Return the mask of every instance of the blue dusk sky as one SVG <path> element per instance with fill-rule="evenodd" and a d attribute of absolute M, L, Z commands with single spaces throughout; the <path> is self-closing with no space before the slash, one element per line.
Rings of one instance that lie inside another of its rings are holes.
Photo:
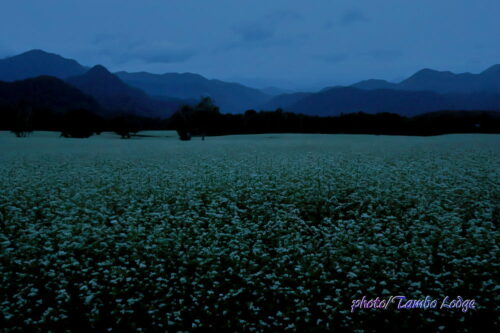
<path fill-rule="evenodd" d="M 0 7 L 0 57 L 5 57 L 36 48 L 73 58 L 85 65 L 101 64 L 113 71 L 194 72 L 208 77 L 239 82 L 257 87 L 275 86 L 292 89 L 313 89 L 329 85 L 346 84 L 369 78 L 377 78 L 398 81 L 423 68 L 431 68 L 456 72 L 479 72 L 500 61 L 500 0 L 312 0 L 308 1 L 288 0 L 210 0 L 59 0 L 2 0 Z"/>

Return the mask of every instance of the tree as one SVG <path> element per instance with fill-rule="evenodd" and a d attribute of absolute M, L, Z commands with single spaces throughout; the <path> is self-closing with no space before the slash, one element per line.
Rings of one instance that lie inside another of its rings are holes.
<path fill-rule="evenodd" d="M 192 107 L 188 105 L 184 105 L 172 115 L 171 120 L 172 125 L 176 130 L 179 136 L 180 140 L 187 141 L 191 140 L 192 130 L 192 116 L 194 111 Z"/>
<path fill-rule="evenodd" d="M 26 137 L 32 133 L 33 129 L 33 115 L 32 108 L 21 104 L 17 106 L 18 107 L 14 110 L 14 114 L 13 121 L 11 127 L 11 131 L 18 137 Z"/>
<path fill-rule="evenodd" d="M 206 135 L 211 135 L 218 134 L 220 133 L 215 133 L 217 122 L 220 117 L 219 107 L 215 105 L 210 97 L 204 97 L 196 106 L 194 110 L 194 121 L 196 130 L 204 141 Z"/>
<path fill-rule="evenodd" d="M 100 133 L 100 131 L 102 124 L 102 119 L 95 114 L 87 110 L 83 109 L 76 109 L 78 110 L 73 110 L 66 113 L 63 120 L 61 136 L 68 138 L 68 137 L 75 138 L 87 138 L 91 136 L 96 133 Z"/>
<path fill-rule="evenodd" d="M 122 139 L 130 139 L 132 134 L 136 134 L 139 130 L 138 125 L 139 120 L 137 119 L 133 119 L 132 117 L 128 116 L 121 116 L 114 119 L 113 118 L 112 124 L 113 130 L 116 134 L 120 135 Z"/>
<path fill-rule="evenodd" d="M 218 135 L 220 130 L 218 124 L 222 118 L 222 116 L 219 111 L 219 108 L 215 105 L 210 97 L 203 97 L 196 106 L 184 105 L 171 117 L 171 124 L 177 131 L 181 140 L 190 140 L 192 136 L 201 136 L 203 141 L 207 135 Z"/>

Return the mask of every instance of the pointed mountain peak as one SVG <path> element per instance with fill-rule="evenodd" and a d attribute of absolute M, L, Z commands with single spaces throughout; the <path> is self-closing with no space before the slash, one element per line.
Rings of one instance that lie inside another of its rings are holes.
<path fill-rule="evenodd" d="M 19 56 L 28 55 L 55 55 L 52 53 L 50 53 L 40 49 L 33 49 L 31 50 L 30 50 L 20 54 Z"/>
<path fill-rule="evenodd" d="M 97 75 L 104 76 L 113 75 L 108 69 L 101 65 L 96 65 L 89 69 L 86 74 L 89 75 Z"/>
<path fill-rule="evenodd" d="M 100 85 L 105 84 L 113 86 L 124 86 L 125 84 L 115 75 L 102 65 L 96 65 L 91 68 L 86 72 L 84 74 L 68 78 L 68 81 L 74 84 L 83 84 L 84 86 L 89 85 Z"/>

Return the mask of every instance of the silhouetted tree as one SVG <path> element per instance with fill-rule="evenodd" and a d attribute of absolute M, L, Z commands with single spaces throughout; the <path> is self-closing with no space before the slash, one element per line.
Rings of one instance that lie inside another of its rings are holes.
<path fill-rule="evenodd" d="M 26 137 L 32 133 L 33 129 L 33 115 L 32 108 L 23 104 L 19 104 L 13 111 L 13 117 L 11 127 L 11 131 L 18 137 Z"/>
<path fill-rule="evenodd" d="M 170 119 L 170 124 L 178 133 L 181 140 L 190 140 L 192 136 L 201 136 L 203 141 L 207 135 L 219 135 L 221 130 L 224 130 L 224 126 L 219 123 L 224 117 L 220 114 L 219 109 L 213 102 L 210 97 L 203 97 L 196 106 L 183 105 Z"/>
<path fill-rule="evenodd" d="M 33 114 L 32 109 L 28 106 L 18 105 L 14 112 L 14 118 L 11 126 L 11 131 L 19 138 L 25 138 L 33 132 Z"/>
<path fill-rule="evenodd" d="M 112 120 L 112 126 L 113 130 L 116 134 L 120 135 L 122 139 L 130 139 L 132 134 L 136 134 L 139 130 L 140 123 L 140 119 L 129 116 L 121 116 Z"/>
<path fill-rule="evenodd" d="M 173 114 L 171 118 L 171 124 L 177 132 L 179 136 L 180 140 L 185 141 L 191 140 L 192 130 L 192 117 L 194 112 L 193 107 L 187 105 L 183 105 L 180 109 Z"/>
<path fill-rule="evenodd" d="M 95 114 L 87 110 L 83 109 L 76 109 L 78 110 L 73 110 L 66 113 L 63 120 L 61 136 L 65 137 L 78 138 L 87 138 L 91 136 L 96 133 L 100 133 L 102 126 L 102 119 Z"/>
<path fill-rule="evenodd" d="M 212 135 L 216 134 L 216 129 L 217 123 L 220 117 L 219 107 L 215 105 L 210 97 L 203 97 L 199 103 L 195 106 L 192 118 L 194 128 L 196 134 L 201 136 L 203 141 L 206 135 Z"/>
<path fill-rule="evenodd" d="M 257 134 L 262 133 L 329 133 L 399 135 L 435 135 L 449 133 L 500 133 L 500 113 L 484 111 L 446 111 L 430 113 L 410 118 L 396 114 L 388 113 L 369 114 L 363 112 L 342 114 L 338 116 L 326 117 L 304 115 L 287 112 L 280 109 L 273 111 L 262 111 L 248 110 L 243 114 L 221 114 L 216 110 L 205 112 L 200 112 L 204 107 L 195 106 L 187 108 L 176 114 L 174 118 L 182 119 L 181 126 L 173 126 L 180 134 L 187 131 L 195 135 Z"/>

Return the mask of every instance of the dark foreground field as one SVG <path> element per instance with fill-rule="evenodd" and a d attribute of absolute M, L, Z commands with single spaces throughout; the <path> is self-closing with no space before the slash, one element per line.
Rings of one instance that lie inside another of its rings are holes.
<path fill-rule="evenodd" d="M 0 133 L 0 327 L 6 332 L 45 331 L 145 331 L 324 332 L 492 332 L 499 329 L 499 297 L 500 135 L 452 135 L 433 137 L 402 137 L 334 135 L 265 135 L 217 137 L 186 142 L 177 141 L 174 133 L 152 133 L 159 136 L 121 140 L 105 133 L 85 140 L 58 138 L 58 134 L 38 133 L 20 140 L 5 132 Z M 384 309 L 352 309 L 354 299 L 388 299 L 399 294 L 411 299 L 431 298 L 440 301 L 436 309 L 398 309 L 397 302 Z M 444 297 L 476 300 L 476 310 L 439 308 Z"/>

